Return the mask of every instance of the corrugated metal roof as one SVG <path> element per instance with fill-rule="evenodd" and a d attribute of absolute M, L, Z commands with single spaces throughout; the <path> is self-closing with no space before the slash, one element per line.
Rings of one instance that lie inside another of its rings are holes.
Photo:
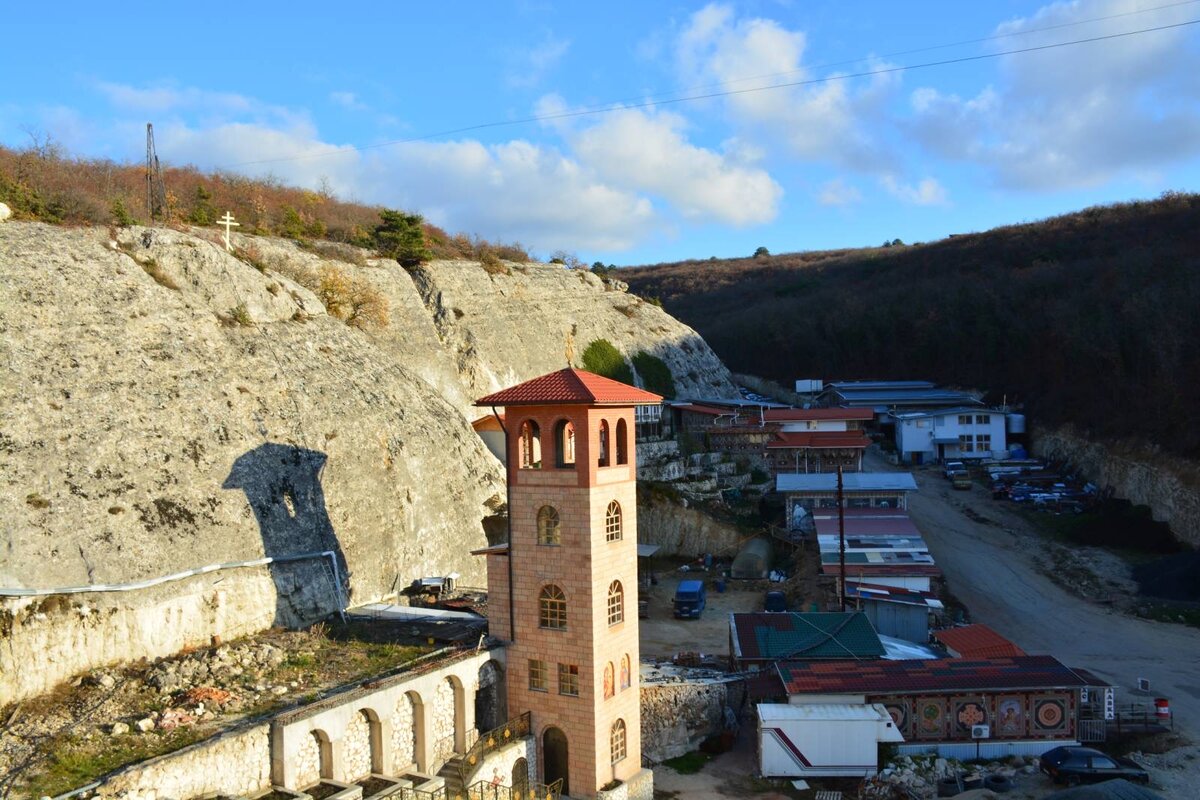
<path fill-rule="evenodd" d="M 869 420 L 873 419 L 873 414 L 869 409 L 849 408 L 813 408 L 809 409 L 788 408 L 784 409 L 769 409 L 764 412 L 765 420 L 776 422 L 799 421 L 840 420 Z"/>
<path fill-rule="evenodd" d="M 934 631 L 933 637 L 963 658 L 988 658 L 1026 655 L 1022 649 L 987 626 L 982 623 Z"/>
<path fill-rule="evenodd" d="M 860 472 L 843 473 L 843 486 L 846 491 L 917 491 L 917 486 L 912 474 L 907 472 L 888 472 L 882 473 Z M 781 474 L 777 476 L 776 489 L 781 492 L 818 491 L 836 491 L 837 481 L 836 473 L 801 473 L 799 474 Z"/>
<path fill-rule="evenodd" d="M 1007 412 L 993 408 L 976 405 L 924 411 L 900 412 L 892 412 L 890 416 L 902 420 L 947 416 L 959 414 L 993 414 L 999 416 L 1007 416 Z"/>
<path fill-rule="evenodd" d="M 785 449 L 808 448 L 820 449 L 835 448 L 866 448 L 870 443 L 869 438 L 860 431 L 806 431 L 802 432 L 780 432 L 775 434 L 775 438 L 766 444 L 768 449 Z"/>
<path fill-rule="evenodd" d="M 880 658 L 885 652 L 877 634 L 864 613 L 860 612 L 764 613 L 730 614 L 735 656 L 743 660 L 773 660 L 785 658 L 823 659 Z"/>
<path fill-rule="evenodd" d="M 948 692 L 968 690 L 978 691 L 1016 689 L 1078 688 L 1087 685 L 1078 675 L 1051 656 L 1022 656 L 1009 658 L 924 660 L 918 661 L 812 661 L 779 663 L 778 670 L 788 694 L 892 694 L 910 692 Z"/>
<path fill-rule="evenodd" d="M 771 703 L 764 703 L 757 706 L 758 717 L 764 721 L 820 720 L 825 721 L 850 721 L 854 720 L 891 721 L 890 715 L 881 704 L 808 704 L 798 705 Z"/>
<path fill-rule="evenodd" d="M 933 593 L 910 589 L 865 583 L 859 583 L 847 581 L 846 590 L 847 597 L 856 597 L 865 600 L 920 606 L 936 609 L 941 609 L 945 606 Z"/>
<path fill-rule="evenodd" d="M 565 369 L 546 374 L 479 399 L 474 405 L 481 406 L 555 405 L 568 404 L 623 406 L 660 403 L 663 397 L 626 384 L 585 371 L 573 368 Z"/>
<path fill-rule="evenodd" d="M 847 536 L 893 536 L 918 538 L 922 535 L 906 513 L 893 511 L 891 516 L 880 516 L 868 517 L 851 515 L 847 509 L 844 526 Z M 839 521 L 836 515 L 818 517 L 814 515 L 814 525 L 818 535 L 839 535 Z"/>

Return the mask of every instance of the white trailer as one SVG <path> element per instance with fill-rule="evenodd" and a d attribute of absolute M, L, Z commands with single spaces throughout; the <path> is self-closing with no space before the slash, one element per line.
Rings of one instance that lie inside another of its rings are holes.
<path fill-rule="evenodd" d="M 864 777 L 874 775 L 878 770 L 878 743 L 883 742 L 904 742 L 903 737 L 882 704 L 761 704 L 757 707 L 759 742 L 760 772 L 763 777 L 785 777 L 833 776 Z"/>

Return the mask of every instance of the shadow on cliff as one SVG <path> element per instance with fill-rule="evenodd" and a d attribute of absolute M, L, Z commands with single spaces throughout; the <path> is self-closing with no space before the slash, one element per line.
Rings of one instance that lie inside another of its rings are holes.
<path fill-rule="evenodd" d="M 268 442 L 237 457 L 222 488 L 243 490 L 259 525 L 265 555 L 277 559 L 269 566 L 277 594 L 275 624 L 283 626 L 301 625 L 343 610 L 348 599 L 348 573 L 345 559 L 326 508 L 321 476 L 327 457 L 324 453 L 294 446 Z"/>

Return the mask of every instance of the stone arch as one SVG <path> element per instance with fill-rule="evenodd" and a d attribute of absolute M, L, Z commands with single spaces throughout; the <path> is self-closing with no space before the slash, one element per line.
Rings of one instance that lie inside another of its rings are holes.
<path fill-rule="evenodd" d="M 519 468 L 524 469 L 540 469 L 542 465 L 542 452 L 540 434 L 540 428 L 537 422 L 531 418 L 523 421 L 519 429 Z"/>
<path fill-rule="evenodd" d="M 475 727 L 481 734 L 505 724 L 507 717 L 504 668 L 497 660 L 491 659 L 481 665 L 478 672 L 474 703 L 475 711 Z"/>
<path fill-rule="evenodd" d="M 514 797 L 523 798 L 529 787 L 529 765 L 526 758 L 521 757 L 514 762 L 511 773 L 511 785 Z"/>
<path fill-rule="evenodd" d="M 575 466 L 576 460 L 576 431 L 574 423 L 568 419 L 564 418 L 556 422 L 554 428 L 555 463 L 557 468 L 571 468 Z"/>
<path fill-rule="evenodd" d="M 542 765 L 543 783 L 549 784 L 561 779 L 562 783 L 561 794 L 570 796 L 569 777 L 569 745 L 566 735 L 559 727 L 549 726 L 544 729 L 541 739 L 541 756 L 540 761 Z"/>
<path fill-rule="evenodd" d="M 297 787 L 304 787 L 317 782 L 323 777 L 328 777 L 324 771 L 328 764 L 328 770 L 332 771 L 332 749 L 329 737 L 323 730 L 317 729 L 309 732 L 302 738 L 295 757 L 297 766 L 295 781 Z"/>
<path fill-rule="evenodd" d="M 599 424 L 598 434 L 599 442 L 597 464 L 600 467 L 606 467 L 610 466 L 610 428 L 607 420 L 602 419 Z"/>
<path fill-rule="evenodd" d="M 342 757 L 343 765 L 341 779 L 354 781 L 372 772 L 371 745 L 371 722 L 364 710 L 358 710 L 351 715 L 342 738 Z"/>
<path fill-rule="evenodd" d="M 392 727 L 392 741 L 393 771 L 400 772 L 409 765 L 413 765 L 418 772 L 425 772 L 429 768 L 426 744 L 428 737 L 426 726 L 425 704 L 417 691 L 408 691 L 397 698 Z"/>
<path fill-rule="evenodd" d="M 616 427 L 616 441 L 615 445 L 616 453 L 616 463 L 619 465 L 624 465 L 629 463 L 628 454 L 628 426 L 624 418 L 618 420 Z"/>

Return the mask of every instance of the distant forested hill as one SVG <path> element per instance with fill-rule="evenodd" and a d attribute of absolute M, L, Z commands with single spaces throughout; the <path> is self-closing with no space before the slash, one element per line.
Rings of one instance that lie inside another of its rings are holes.
<path fill-rule="evenodd" d="M 1158 200 L 1097 207 L 1035 223 L 1011 226 L 922 245 L 804 253 L 730 260 L 691 261 L 621 270 L 620 276 L 639 295 L 659 298 L 670 313 L 698 330 L 731 369 L 772 377 L 789 385 L 793 379 L 916 378 L 990 390 L 991 398 L 1024 401 L 1040 423 L 1072 422 L 1098 436 L 1138 436 L 1187 457 L 1200 455 L 1200 194 L 1168 193 Z"/>

